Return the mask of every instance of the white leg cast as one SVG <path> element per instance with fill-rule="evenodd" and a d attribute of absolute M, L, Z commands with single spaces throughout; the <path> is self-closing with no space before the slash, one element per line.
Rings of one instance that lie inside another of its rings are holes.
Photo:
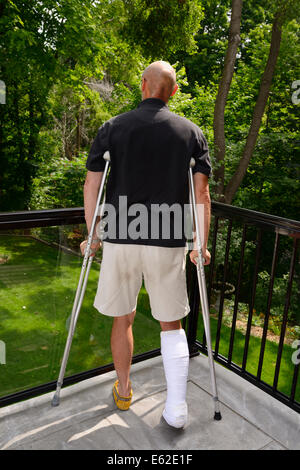
<path fill-rule="evenodd" d="M 187 422 L 188 412 L 186 400 L 186 393 L 188 373 L 189 363 L 189 351 L 185 332 L 182 328 L 177 330 L 163 331 L 161 333 L 161 352 L 163 360 L 164 369 L 167 385 L 167 398 L 163 414 L 164 418 L 169 425 L 178 428 L 182 428 Z"/>

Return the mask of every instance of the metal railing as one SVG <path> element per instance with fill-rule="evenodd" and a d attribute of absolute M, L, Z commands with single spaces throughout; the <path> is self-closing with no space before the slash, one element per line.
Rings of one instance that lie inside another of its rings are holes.
<path fill-rule="evenodd" d="M 293 363 L 293 375 L 289 393 L 283 393 L 278 389 L 278 384 L 290 307 L 291 296 L 295 278 L 300 275 L 296 271 L 300 230 L 300 222 L 244 209 L 215 202 L 212 202 L 212 213 L 213 217 L 210 236 L 211 264 L 206 270 L 209 303 L 214 295 L 214 287 L 218 282 L 218 312 L 215 319 L 216 325 L 213 348 L 215 360 L 265 391 L 300 413 L 300 404 L 296 397 L 300 360 Z M 281 239 L 291 240 L 292 248 L 287 256 L 290 247 L 285 245 L 285 265 L 289 256 L 289 271 L 278 343 L 275 369 L 272 383 L 267 383 L 262 379 L 262 375 L 271 309 L 274 284 L 280 251 Z M 74 208 L 23 212 L 0 213 L 0 231 L 5 232 L 12 230 L 80 224 L 85 224 L 83 208 Z M 265 262 L 264 251 L 268 251 L 271 245 L 270 239 L 267 239 L 268 250 L 263 249 L 266 243 L 265 234 L 274 237 L 272 249 L 268 291 L 266 295 L 266 306 L 262 331 L 257 369 L 256 373 L 248 370 L 247 364 L 260 262 Z M 182 323 L 187 332 L 191 357 L 200 352 L 207 354 L 205 336 L 199 338 L 199 326 L 201 322 L 199 294 L 195 266 L 188 262 L 187 279 L 191 312 Z M 240 365 L 233 361 L 234 348 L 237 330 L 238 307 L 241 297 L 245 296 L 245 285 L 248 290 L 248 315 L 244 339 L 243 355 Z M 220 345 L 222 340 L 224 305 L 228 281 L 234 284 L 234 301 L 227 353 L 220 353 Z M 55 389 L 56 381 L 52 381 L 2 397 L 0 397 L 0 406 L 11 404 Z M 64 382 L 64 386 L 113 370 L 113 363 L 66 377 Z M 255 248 L 253 257 L 251 270 L 247 269 L 247 276 L 244 275 L 245 271 L 244 261 L 249 239 Z M 235 254 L 240 260 L 233 262 L 230 256 L 231 240 L 234 233 L 241 233 L 239 248 L 235 247 Z M 159 355 L 160 348 L 137 355 L 132 359 L 134 363 Z M 221 232 L 222 240 L 221 246 L 218 239 Z M 218 273 L 221 264 L 222 270 Z"/>
<path fill-rule="evenodd" d="M 214 359 L 222 365 L 236 373 L 295 410 L 300 412 L 300 403 L 296 399 L 296 395 L 299 373 L 300 353 L 291 355 L 290 360 L 293 367 L 291 385 L 289 393 L 282 393 L 278 388 L 278 384 L 290 307 L 292 290 L 294 286 L 296 262 L 299 254 L 300 222 L 219 203 L 212 202 L 212 211 L 214 220 L 211 237 L 211 263 L 207 272 L 208 297 L 211 301 L 216 271 L 217 238 L 221 226 L 224 240 L 223 249 L 223 269 L 219 283 L 219 301 L 214 348 Z M 283 300 L 283 311 L 280 326 L 280 333 L 277 337 L 277 351 L 273 378 L 271 383 L 266 383 L 262 378 L 262 371 L 264 362 L 269 322 L 271 317 L 271 307 L 280 248 L 280 243 L 283 247 L 285 265 L 289 264 L 289 268 L 285 294 Z M 247 369 L 247 362 L 258 279 L 259 266 L 262 256 L 262 251 L 266 251 L 266 245 L 269 252 L 270 264 L 268 284 L 266 292 L 266 305 L 264 311 L 257 368 L 255 374 Z M 241 293 L 245 256 L 245 248 L 249 231 L 252 245 L 256 246 L 253 251 L 253 266 L 251 272 L 251 278 L 247 279 L 248 293 L 248 315 L 244 337 L 244 345 L 241 363 L 237 364 L 232 360 L 236 330 L 238 310 Z M 191 290 L 190 300 L 191 310 L 189 320 L 189 342 L 194 345 L 194 351 L 198 349 L 206 354 L 205 335 L 200 341 L 197 337 L 197 325 L 199 321 L 199 295 L 195 287 L 196 277 L 194 268 L 190 267 L 192 271 L 189 282 Z M 226 288 L 229 279 L 232 283 L 234 277 L 234 304 L 231 318 L 230 331 L 230 337 L 227 347 L 227 353 L 220 354 L 219 350 L 222 333 L 222 321 L 224 310 L 224 303 Z M 229 273 L 230 264 L 229 255 L 234 225 L 239 227 L 241 232 L 240 247 L 235 249 L 239 259 L 235 264 L 235 272 Z M 297 280 L 299 284 L 299 259 L 298 261 Z M 295 346 L 299 345 L 300 341 L 295 340 Z M 292 356 L 297 358 L 292 363 Z M 300 302 L 299 291 L 297 300 Z"/>

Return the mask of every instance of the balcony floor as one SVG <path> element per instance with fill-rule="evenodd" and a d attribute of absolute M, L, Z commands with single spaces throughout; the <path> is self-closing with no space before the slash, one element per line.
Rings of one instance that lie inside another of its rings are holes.
<path fill-rule="evenodd" d="M 45 449 L 56 450 L 138 450 L 142 449 L 159 450 L 217 450 L 300 449 L 300 415 L 271 397 L 261 390 L 218 364 L 216 370 L 222 421 L 213 421 L 213 403 L 210 392 L 210 379 L 207 358 L 201 355 L 191 359 L 187 392 L 189 411 L 189 421 L 184 430 L 178 430 L 169 427 L 161 416 L 166 396 L 166 388 L 161 356 L 133 365 L 131 377 L 134 395 L 134 399 L 129 411 L 125 412 L 117 409 L 112 399 L 112 386 L 116 376 L 114 371 L 79 383 L 61 390 L 61 405 L 52 409 L 51 404 L 53 392 L 0 409 L 0 449 L 31 450 Z"/>

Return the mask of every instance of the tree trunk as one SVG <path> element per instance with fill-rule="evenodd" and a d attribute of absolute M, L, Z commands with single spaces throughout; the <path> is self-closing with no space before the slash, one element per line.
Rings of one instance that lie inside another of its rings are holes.
<path fill-rule="evenodd" d="M 224 113 L 227 99 L 234 71 L 237 51 L 240 41 L 240 28 L 242 8 L 242 0 L 232 0 L 232 8 L 228 44 L 222 75 L 215 104 L 214 113 L 214 153 L 216 161 L 216 168 L 214 174 L 214 178 L 217 184 L 216 191 L 219 200 L 223 200 L 224 188 L 224 171 L 225 149 Z"/>
<path fill-rule="evenodd" d="M 21 169 L 23 164 L 24 158 L 23 146 L 22 137 L 22 133 L 20 120 L 19 107 L 19 90 L 17 82 L 13 82 L 14 90 L 13 96 L 14 118 L 14 126 L 16 130 L 16 146 L 19 154 L 18 159 L 19 170 L 20 169 Z"/>
<path fill-rule="evenodd" d="M 62 131 L 62 136 L 64 151 L 65 158 L 69 159 L 67 160 L 72 160 L 72 154 L 68 140 L 67 131 L 67 113 L 65 110 L 63 114 Z"/>
<path fill-rule="evenodd" d="M 35 107 L 34 92 L 30 84 L 29 86 L 28 94 L 29 96 L 29 128 L 28 149 L 28 160 L 32 160 L 35 154 L 36 137 L 35 122 Z"/>
<path fill-rule="evenodd" d="M 272 31 L 271 41 L 268 60 L 261 81 L 259 93 L 253 113 L 251 125 L 241 159 L 235 172 L 225 189 L 225 203 L 231 204 L 235 194 L 242 182 L 248 168 L 249 162 L 255 147 L 262 119 L 266 107 L 277 60 L 280 48 L 282 29 L 282 22 L 283 18 L 282 11 L 279 9 L 275 16 Z"/>
<path fill-rule="evenodd" d="M 75 154 L 78 158 L 81 147 L 81 112 L 79 108 L 76 118 L 76 139 L 75 150 Z"/>
<path fill-rule="evenodd" d="M 37 167 L 33 164 L 35 156 L 37 140 L 38 129 L 37 120 L 37 108 L 35 98 L 35 93 L 30 80 L 28 88 L 28 113 L 29 119 L 28 123 L 29 125 L 28 144 L 26 154 L 26 158 L 24 162 L 23 175 L 24 173 L 24 199 L 25 207 L 27 210 L 30 196 L 32 179 L 34 176 Z"/>

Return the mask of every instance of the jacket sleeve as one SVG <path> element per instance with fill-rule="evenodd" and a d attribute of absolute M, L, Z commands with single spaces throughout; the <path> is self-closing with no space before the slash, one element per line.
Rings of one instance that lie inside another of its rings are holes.
<path fill-rule="evenodd" d="M 100 127 L 94 140 L 91 146 L 89 154 L 86 163 L 86 167 L 89 171 L 100 172 L 104 171 L 105 165 L 105 160 L 102 158 L 105 152 L 109 149 L 108 140 L 109 122 L 106 122 Z"/>
<path fill-rule="evenodd" d="M 195 133 L 195 142 L 193 155 L 192 155 L 195 160 L 195 165 L 193 168 L 193 173 L 199 172 L 204 174 L 209 177 L 211 176 L 212 172 L 212 168 L 209 153 L 208 145 L 202 131 L 198 128 Z"/>

